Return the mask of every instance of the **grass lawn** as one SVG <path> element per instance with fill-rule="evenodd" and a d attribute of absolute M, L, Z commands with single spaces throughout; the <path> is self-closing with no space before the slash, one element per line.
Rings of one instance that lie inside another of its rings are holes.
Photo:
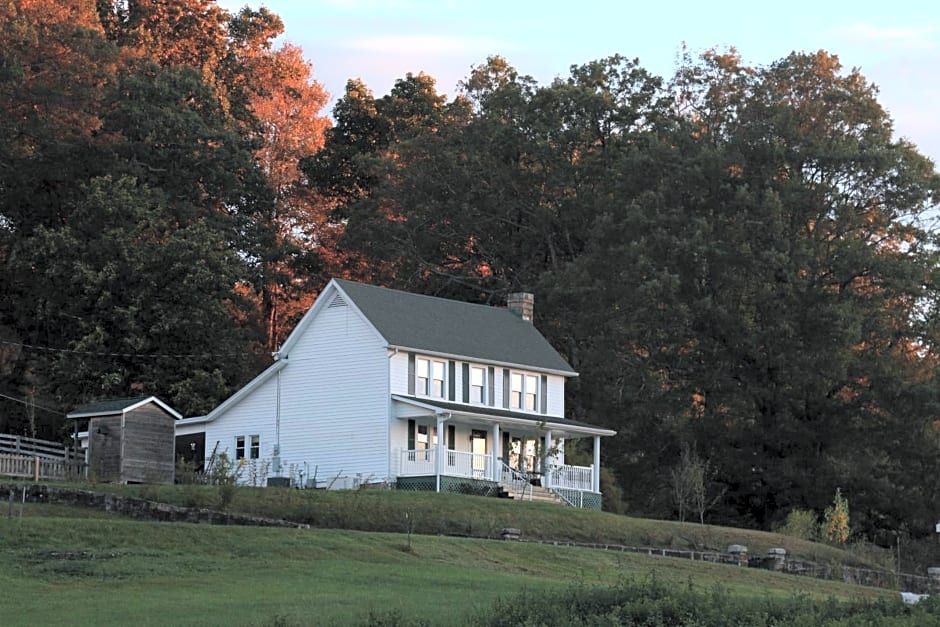
<path fill-rule="evenodd" d="M 359 624 L 396 614 L 409 621 L 425 621 L 434 625 L 462 624 L 476 612 L 490 607 L 494 600 L 527 590 L 606 585 L 625 580 L 654 577 L 674 585 L 710 589 L 718 584 L 734 595 L 754 597 L 805 595 L 816 598 L 895 598 L 897 593 L 727 566 L 586 549 L 467 538 L 411 535 L 388 533 L 325 529 L 283 529 L 138 522 L 103 513 L 78 517 L 70 507 L 28 504 L 22 520 L 0 518 L 0 622 L 4 625 L 312 625 Z"/>
<path fill-rule="evenodd" d="M 894 568 L 891 551 L 861 550 L 857 547 L 848 550 L 763 531 L 638 518 L 569 508 L 550 504 L 513 502 L 508 500 L 467 495 L 389 490 L 330 491 L 322 490 L 294 490 L 239 487 L 227 510 L 306 523 L 313 527 L 384 532 L 405 532 L 408 528 L 425 535 L 461 535 L 486 538 L 498 538 L 503 527 L 520 527 L 525 538 L 533 539 L 718 551 L 724 551 L 731 544 L 745 544 L 752 555 L 763 555 L 770 547 L 784 547 L 790 556 L 821 562 L 890 570 Z M 218 508 L 218 487 L 194 485 L 155 486 L 101 484 L 73 484 L 76 489 L 107 491 L 180 505 Z"/>

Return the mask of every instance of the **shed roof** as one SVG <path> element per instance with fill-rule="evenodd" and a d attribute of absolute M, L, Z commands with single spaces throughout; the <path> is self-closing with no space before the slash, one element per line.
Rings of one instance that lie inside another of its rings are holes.
<path fill-rule="evenodd" d="M 570 376 L 577 374 L 532 324 L 523 320 L 508 309 L 441 298 L 374 286 L 335 278 L 335 283 L 347 296 L 391 346 L 445 354 L 484 361 L 517 365 L 558 372 Z"/>
<path fill-rule="evenodd" d="M 102 400 L 82 405 L 67 414 L 67 418 L 84 418 L 120 414 L 152 401 L 178 420 L 182 416 L 165 403 L 154 396 L 140 396 L 128 398 L 110 399 Z"/>

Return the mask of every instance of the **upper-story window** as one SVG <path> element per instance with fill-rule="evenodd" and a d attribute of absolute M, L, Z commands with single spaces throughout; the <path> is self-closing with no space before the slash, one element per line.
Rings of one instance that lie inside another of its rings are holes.
<path fill-rule="evenodd" d="M 531 411 L 535 411 L 537 407 L 538 381 L 537 377 L 533 375 L 525 375 L 523 389 L 524 389 L 525 409 Z"/>
<path fill-rule="evenodd" d="M 486 371 L 483 367 L 470 366 L 470 402 L 480 404 L 485 403 L 486 383 Z"/>
<path fill-rule="evenodd" d="M 523 382 L 523 374 L 513 372 L 510 376 L 510 407 L 516 409 L 522 409 Z"/>
<path fill-rule="evenodd" d="M 416 384 L 415 389 L 418 394 L 432 397 L 443 398 L 445 391 L 445 374 L 446 370 L 444 362 L 431 360 L 422 358 L 418 358 L 415 363 L 416 377 Z"/>
<path fill-rule="evenodd" d="M 445 366 L 444 362 L 434 361 L 432 363 L 431 396 L 440 398 L 444 398 L 445 382 Z"/>
<path fill-rule="evenodd" d="M 539 391 L 539 381 L 536 375 L 527 374 L 516 372 L 511 372 L 509 379 L 510 386 L 509 397 L 509 407 L 513 409 L 524 409 L 528 411 L 535 411 L 538 409 Z"/>

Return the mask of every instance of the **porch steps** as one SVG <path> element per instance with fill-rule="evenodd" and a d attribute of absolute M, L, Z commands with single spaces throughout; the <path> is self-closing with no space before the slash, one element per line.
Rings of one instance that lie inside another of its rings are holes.
<path fill-rule="evenodd" d="M 524 489 L 515 485 L 501 482 L 499 485 L 501 492 L 500 496 L 516 500 L 552 503 L 561 505 L 565 502 L 556 494 L 547 488 L 540 486 L 526 485 Z"/>

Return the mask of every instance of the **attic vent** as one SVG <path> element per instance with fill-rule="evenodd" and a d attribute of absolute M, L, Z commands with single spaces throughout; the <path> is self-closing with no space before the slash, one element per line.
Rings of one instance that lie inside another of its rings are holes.
<path fill-rule="evenodd" d="M 346 307 L 347 304 L 341 295 L 336 295 L 327 308 Z"/>

